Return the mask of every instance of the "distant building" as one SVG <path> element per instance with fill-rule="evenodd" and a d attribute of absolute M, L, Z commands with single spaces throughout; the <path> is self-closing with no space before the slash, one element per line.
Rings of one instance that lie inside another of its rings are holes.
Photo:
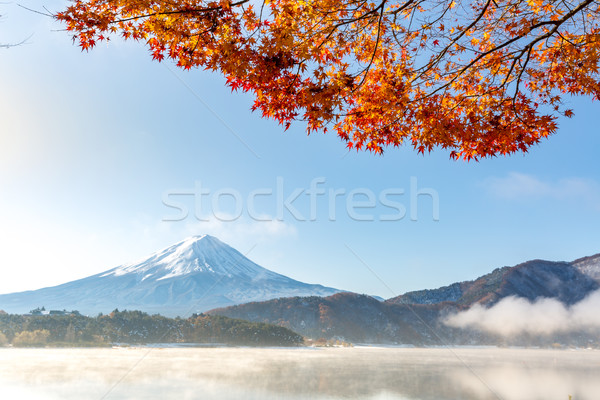
<path fill-rule="evenodd" d="M 33 310 L 32 310 L 28 313 L 22 315 L 31 316 L 49 316 L 72 315 L 82 315 L 76 310 L 68 311 L 64 309 L 62 310 L 47 310 L 43 307 L 39 308 L 39 307 Z"/>
<path fill-rule="evenodd" d="M 46 311 L 45 307 L 38 307 L 38 308 L 32 310 L 27 314 L 24 315 L 44 315 L 44 314 Z"/>

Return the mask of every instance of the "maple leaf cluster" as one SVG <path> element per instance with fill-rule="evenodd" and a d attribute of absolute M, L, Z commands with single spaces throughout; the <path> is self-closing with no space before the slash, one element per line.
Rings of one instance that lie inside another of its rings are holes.
<path fill-rule="evenodd" d="M 251 92 L 255 98 L 252 108 L 277 121 L 287 129 L 294 120 L 306 121 L 308 132 L 334 130 L 350 147 L 381 153 L 385 147 L 410 143 L 420 154 L 438 147 L 450 150 L 451 157 L 470 159 L 527 151 L 529 147 L 555 132 L 557 115 L 572 116 L 572 111 L 563 109 L 562 100 L 565 95 L 586 95 L 598 99 L 600 95 L 599 65 L 600 51 L 600 2 L 589 0 L 574 2 L 563 0 L 405 0 L 401 1 L 309 0 L 217 0 L 74 0 L 64 11 L 54 15 L 71 33 L 84 51 L 118 33 L 124 38 L 145 42 L 155 60 L 169 58 L 185 69 L 198 67 L 223 73 L 230 89 Z"/>

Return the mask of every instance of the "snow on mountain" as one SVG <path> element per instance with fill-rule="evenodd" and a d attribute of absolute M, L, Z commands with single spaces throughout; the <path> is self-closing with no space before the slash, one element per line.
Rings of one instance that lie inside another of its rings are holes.
<path fill-rule="evenodd" d="M 600 283 L 600 253 L 592 256 L 581 258 L 574 261 L 571 264 L 581 272 L 586 275 L 594 279 Z"/>
<path fill-rule="evenodd" d="M 282 276 L 259 266 L 248 259 L 236 250 L 226 245 L 218 239 L 209 235 L 202 235 L 188 238 L 168 248 L 153 254 L 147 258 L 134 263 L 120 266 L 101 274 L 101 277 L 112 276 L 121 276 L 127 274 L 134 274 L 143 275 L 142 280 L 151 279 L 158 281 L 195 273 L 209 273 L 219 275 L 224 275 L 230 278 L 235 276 L 246 279 L 267 278 L 277 279 Z"/>
<path fill-rule="evenodd" d="M 582 300 L 587 295 L 599 289 L 600 285 L 600 256 L 596 255 L 571 262 L 554 262 L 542 260 L 531 260 L 512 267 L 497 268 L 492 272 L 471 281 L 458 282 L 441 288 L 409 292 L 386 301 L 397 304 L 437 304 L 445 302 L 453 302 L 463 305 L 470 305 L 477 303 L 488 305 L 494 304 L 506 297 L 513 296 L 534 300 L 539 297 L 554 298 L 567 305 L 572 305 Z"/>
<path fill-rule="evenodd" d="M 122 265 L 99 274 L 53 287 L 24 292 L 0 295 L 0 309 L 14 313 L 24 313 L 34 308 L 44 306 L 48 309 L 75 309 L 85 314 L 107 313 L 115 309 L 134 309 L 171 316 L 185 316 L 215 308 L 254 301 L 262 301 L 281 297 L 302 296 L 327 296 L 340 291 L 336 289 L 300 282 L 261 267 L 218 239 L 209 235 L 191 237 L 134 263 Z"/>

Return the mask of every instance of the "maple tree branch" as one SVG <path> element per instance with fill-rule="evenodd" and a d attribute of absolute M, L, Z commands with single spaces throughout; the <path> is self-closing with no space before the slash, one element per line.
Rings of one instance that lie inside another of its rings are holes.
<path fill-rule="evenodd" d="M 596 0 L 585 0 L 559 20 L 553 21 L 545 21 L 535 24 L 523 33 L 491 49 L 481 53 L 462 68 L 455 73 L 454 77 L 444 84 L 426 95 L 428 97 L 451 86 L 457 79 L 470 69 L 482 59 L 487 56 L 510 45 L 511 44 L 527 36 L 531 31 L 547 25 L 554 25 L 554 27 L 546 33 L 534 39 L 526 48 L 530 45 L 532 46 L 540 41 L 550 37 L 556 33 L 561 25 L 588 5 L 594 2 Z M 488 0 L 488 5 L 491 0 Z"/>
<path fill-rule="evenodd" d="M 366 79 L 370 69 L 374 61 L 374 59 L 378 49 L 381 37 L 381 26 L 384 14 L 384 7 L 387 0 L 383 0 L 378 8 L 382 8 L 379 16 L 376 41 L 374 47 L 370 61 L 368 65 L 360 74 L 364 74 L 361 81 L 353 90 L 354 92 L 357 88 L 362 86 Z"/>
<path fill-rule="evenodd" d="M 515 91 L 512 100 L 513 109 L 515 113 L 515 115 L 519 115 L 518 114 L 515 103 L 518 95 L 520 91 L 519 88 L 523 73 L 525 72 L 527 65 L 529 62 L 531 56 L 531 52 L 534 44 L 530 44 L 526 49 L 527 49 L 527 53 L 526 58 L 524 62 L 520 67 L 520 71 L 518 77 L 517 75 Z"/>
<path fill-rule="evenodd" d="M 396 9 L 392 11 L 387 12 L 387 14 L 392 15 L 397 15 L 408 8 L 408 7 L 412 5 L 414 6 L 416 5 L 415 2 L 418 1 L 418 5 L 419 4 L 423 2 L 422 0 L 407 0 L 403 5 Z"/>
<path fill-rule="evenodd" d="M 168 11 L 162 11 L 141 15 L 134 16 L 122 19 L 111 21 L 111 24 L 127 22 L 136 20 L 140 19 L 144 19 L 159 16 L 180 15 L 202 13 L 206 13 L 223 9 L 223 6 L 217 6 L 215 7 L 211 7 L 196 9 L 191 9 Z M 240 6 L 244 4 L 249 2 L 251 0 L 241 0 L 237 2 L 230 4 L 230 7 Z"/>
<path fill-rule="evenodd" d="M 473 22 L 459 33 L 439 54 L 429 65 L 434 65 L 438 63 L 445 55 L 453 45 L 454 45 L 475 26 L 482 19 L 491 3 L 491 0 L 487 0 L 487 1 L 482 10 Z M 425 72 L 428 70 L 426 68 Z"/>
<path fill-rule="evenodd" d="M 419 152 L 437 146 L 450 147 L 454 158 L 458 154 L 467 159 L 521 151 L 556 131 L 553 115 L 541 115 L 538 104 L 554 106 L 557 113 L 563 93 L 600 95 L 598 79 L 600 60 L 600 0 L 394 0 L 314 0 L 298 2 L 293 0 L 244 0 L 236 2 L 209 0 L 76 0 L 57 19 L 66 24 L 83 50 L 89 50 L 109 34 L 119 32 L 125 39 L 144 40 L 155 59 L 171 58 L 182 68 L 204 68 L 222 72 L 232 90 L 242 89 L 255 95 L 253 109 L 287 127 L 295 120 L 307 120 L 307 130 L 325 130 L 335 122 L 334 129 L 352 147 L 368 149 L 379 153 L 385 145 L 397 145 L 408 139 Z"/>
<path fill-rule="evenodd" d="M 49 12 L 45 7 L 43 8 L 47 11 L 45 13 L 38 10 L 35 10 L 27 7 L 20 4 L 16 4 L 20 7 L 28 11 L 45 16 L 50 17 L 54 17 L 54 15 Z"/>

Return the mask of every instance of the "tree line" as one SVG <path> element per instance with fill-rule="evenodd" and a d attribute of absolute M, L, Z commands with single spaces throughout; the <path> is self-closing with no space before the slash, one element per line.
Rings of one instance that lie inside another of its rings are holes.
<path fill-rule="evenodd" d="M 89 317 L 74 313 L 67 315 L 27 315 L 5 314 L 0 315 L 0 345 L 27 346 L 98 346 L 120 344 L 179 343 L 219 344 L 253 346 L 297 346 L 304 342 L 303 337 L 286 328 L 263 323 L 256 323 L 219 316 L 212 316 L 201 314 L 195 314 L 189 318 L 169 318 L 159 315 L 152 315 L 139 311 L 121 311 L 117 309 L 107 315 L 100 314 L 95 317 Z"/>

